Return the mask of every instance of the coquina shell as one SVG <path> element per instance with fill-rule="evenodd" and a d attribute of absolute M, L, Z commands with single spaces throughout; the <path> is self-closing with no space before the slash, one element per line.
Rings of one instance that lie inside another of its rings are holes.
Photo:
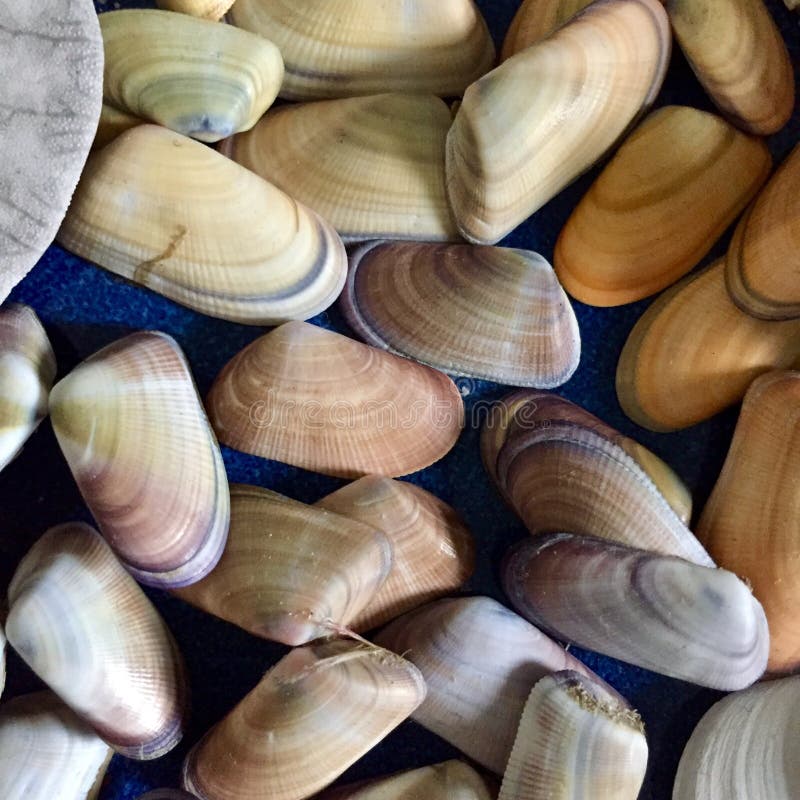
<path fill-rule="evenodd" d="M 800 675 L 758 685 L 723 698 L 708 711 L 695 729 L 682 755 L 673 790 L 672 800 L 793 800 L 800 795 L 800 739 L 796 731 L 796 723 L 800 710 Z"/>
<path fill-rule="evenodd" d="M 139 586 L 118 561 L 107 544 L 92 528 L 80 522 L 53 527 L 38 540 L 17 568 L 9 588 L 9 612 L 5 630 L 10 644 L 34 671 L 45 682 L 118 753 L 134 759 L 155 759 L 170 751 L 182 739 L 187 690 L 182 659 L 165 624 Z"/>
<path fill-rule="evenodd" d="M 716 241 L 754 197 L 769 175 L 772 160 L 765 143 L 740 131 L 716 115 L 683 106 L 667 106 L 648 116 L 625 142 L 571 214 L 557 241 L 553 262 L 563 286 L 575 298 L 590 305 L 612 306 L 633 302 L 668 287 L 699 263 Z"/>
<path fill-rule="evenodd" d="M 749 387 L 723 469 L 698 524 L 698 535 L 721 565 L 749 581 L 755 595 L 764 606 L 771 633 L 769 672 L 790 673 L 800 668 L 800 576 L 796 567 L 800 559 L 800 376 L 800 372 L 773 372 L 760 377 Z"/>
<path fill-rule="evenodd" d="M 223 148 L 233 159 L 309 206 L 333 225 L 345 241 L 386 238 L 428 241 L 460 241 L 448 204 L 445 186 L 445 143 L 452 117 L 444 101 L 432 95 L 393 93 L 297 105 L 285 105 L 269 112 L 251 131 L 235 136 Z"/>
<path fill-rule="evenodd" d="M 491 68 L 495 57 L 495 50 L 485 22 L 473 0 L 405 0 L 401 3 L 376 3 L 372 0 L 306 0 L 300 5 L 286 0 L 238 0 L 230 15 L 233 24 L 269 37 L 280 48 L 286 62 L 286 75 L 281 92 L 282 97 L 292 100 L 313 100 L 398 91 L 439 94 L 446 97 L 460 95 L 467 86 Z"/>
<path fill-rule="evenodd" d="M 410 662 L 372 645 L 340 640 L 293 650 L 267 673 L 259 684 L 189 752 L 183 767 L 184 786 L 203 800 L 249 800 L 258 796 L 275 800 L 301 800 L 324 788 L 395 728 L 419 705 L 425 695 L 425 684 L 418 670 Z"/>
<path fill-rule="evenodd" d="M 112 751 L 108 746 L 55 695 L 47 690 L 16 697 L 5 702 L 0 709 L 0 794 L 4 800 L 96 800 Z"/>
<path fill-rule="evenodd" d="M 666 432 L 690 426 L 708 418 L 740 400 L 753 380 L 765 372 L 800 365 L 800 321 L 770 322 L 757 319 L 738 309 L 726 291 L 723 260 L 719 260 L 703 271 L 690 275 L 655 301 L 635 325 L 622 351 L 616 375 L 617 396 L 624 411 L 633 421 L 649 429 Z"/>
<path fill-rule="evenodd" d="M 207 399 L 208 414 L 221 442 L 237 449 L 323 473 L 344 477 L 360 477 L 366 474 L 400 476 L 422 469 L 444 456 L 454 445 L 464 421 L 463 401 L 455 384 L 440 372 L 368 346 L 308 323 L 289 323 L 254 341 L 227 364 L 216 380 Z"/>
<path fill-rule="evenodd" d="M 189 584 L 209 574 L 221 556 L 227 536 L 230 514 L 230 501 L 226 474 L 217 442 L 206 417 L 183 352 L 173 338 L 158 332 L 140 332 L 116 341 L 81 364 L 54 387 L 50 399 L 53 428 L 73 475 L 105 538 L 135 577 L 150 586 L 175 587 Z"/>
<path fill-rule="evenodd" d="M 600 0 L 544 41 L 531 46 L 483 77 L 466 91 L 447 140 L 447 185 L 449 199 L 459 230 L 466 239 L 478 244 L 494 244 L 590 167 L 617 141 L 641 110 L 652 102 L 661 86 L 670 54 L 669 24 L 662 5 L 656 0 Z"/>
<path fill-rule="evenodd" d="M 580 356 L 580 334 L 574 312 L 549 263 L 535 252 L 508 248 L 385 242 L 367 244 L 351 255 L 349 277 L 340 302 L 348 323 L 365 342 L 454 374 L 471 376 L 519 386 L 555 387 L 567 381 L 577 368 Z"/>
<path fill-rule="evenodd" d="M 699 566 L 675 557 L 663 556 L 593 538 L 564 533 L 545 535 L 526 540 L 509 552 L 504 571 L 504 585 L 514 607 L 534 624 L 560 639 L 684 681 L 727 691 L 744 689 L 762 676 L 766 667 L 770 639 L 764 610 L 745 583 L 727 570 Z"/>
<path fill-rule="evenodd" d="M 8 303 L 0 307 L 0 471 L 4 468 L 16 455 L 47 413 L 47 398 L 56 373 L 55 356 L 45 330 L 33 309 L 22 304 Z"/>
<path fill-rule="evenodd" d="M 138 125 L 91 156 L 57 240 L 69 250 L 121 276 L 202 313 L 245 324 L 272 325 L 291 319 L 312 317 L 329 306 L 339 294 L 346 278 L 346 254 L 338 235 L 321 218 L 267 182 L 200 143 L 155 125 Z"/>
<path fill-rule="evenodd" d="M 356 630 L 369 630 L 431 600 L 459 589 L 471 575 L 475 566 L 475 544 L 471 533 L 456 511 L 437 497 L 416 485 L 378 476 L 366 476 L 318 500 L 316 506 L 354 519 L 384 532 L 391 543 L 393 552 L 392 565 L 386 580 L 360 614 L 355 617 L 349 626 Z"/>
<path fill-rule="evenodd" d="M 183 14 L 151 9 L 125 9 L 101 14 L 99 18 L 105 54 L 104 101 L 121 110 L 205 142 L 216 142 L 236 132 L 251 128 L 275 100 L 283 78 L 283 62 L 278 48 L 267 39 L 236 28 Z"/>
<path fill-rule="evenodd" d="M 800 234 L 800 148 L 796 146 L 738 225 L 726 257 L 726 285 L 736 305 L 750 315 L 769 320 L 797 319 L 800 315 L 800 257 L 797 246 Z"/>
<path fill-rule="evenodd" d="M 175 592 L 179 597 L 254 634 L 295 646 L 349 627 L 372 601 L 385 580 L 392 565 L 392 545 L 384 533 L 373 526 L 293 500 L 271 491 L 254 486 L 234 485 L 231 489 L 231 528 L 224 553 L 215 569 L 202 580 Z"/>
<path fill-rule="evenodd" d="M 763 135 L 777 132 L 789 119 L 794 108 L 795 86 L 792 63 L 782 36 L 763 0 L 666 0 L 666 7 L 675 36 L 695 73 L 716 105 L 736 124 L 748 131 Z"/>
<path fill-rule="evenodd" d="M 436 601 L 404 615 L 390 624 L 377 636 L 376 641 L 398 653 L 403 653 L 420 669 L 428 688 L 427 698 L 414 714 L 414 719 L 464 752 L 468 756 L 497 774 L 503 774 L 512 748 L 517 726 L 532 685 L 546 674 L 566 669 L 589 673 L 587 668 L 557 644 L 512 611 L 487 597 L 471 597 Z"/>
<path fill-rule="evenodd" d="M 636 800 L 644 780 L 648 759 L 648 750 L 642 720 L 626 701 L 590 676 L 570 671 L 562 671 L 544 677 L 535 684 L 528 698 L 519 724 L 515 741 L 504 776 L 498 800 L 569 800 L 592 797 L 617 800 Z"/>

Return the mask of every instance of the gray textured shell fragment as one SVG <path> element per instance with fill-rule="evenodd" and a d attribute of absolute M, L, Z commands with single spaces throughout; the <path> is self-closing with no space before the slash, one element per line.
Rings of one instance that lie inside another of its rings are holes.
<path fill-rule="evenodd" d="M 90 148 L 102 104 L 103 57 L 101 36 L 94 7 L 90 0 L 42 0 L 33 4 L 27 0 L 0 0 L 0 153 L 4 154 L 0 166 L 0 301 L 4 300 L 12 289 L 36 263 L 54 237 L 64 215 Z"/>

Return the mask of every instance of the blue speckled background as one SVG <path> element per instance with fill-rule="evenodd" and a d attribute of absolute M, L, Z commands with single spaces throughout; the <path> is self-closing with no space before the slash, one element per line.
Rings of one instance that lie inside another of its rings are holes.
<path fill-rule="evenodd" d="M 103 345 L 135 329 L 158 329 L 173 335 L 185 350 L 203 394 L 226 361 L 263 331 L 202 316 L 115 277 L 52 245 L 33 272 L 13 292 L 12 299 L 32 305 L 40 315 L 54 344 L 61 376 Z M 114 758 L 101 795 L 102 800 L 126 800 L 158 785 L 177 785 L 180 764 L 189 746 L 248 692 L 286 648 L 257 639 L 228 624 L 193 609 L 159 591 L 146 590 L 174 633 L 189 666 L 193 698 L 192 717 L 184 744 L 159 761 L 140 763 Z M 706 423 L 672 435 L 653 434 L 637 427 L 622 414 L 613 389 L 617 358 L 631 328 L 650 300 L 617 309 L 595 309 L 575 303 L 583 339 L 583 356 L 577 373 L 559 392 L 650 447 L 673 466 L 693 490 L 697 509 L 702 508 L 724 459 L 736 418 L 735 408 Z M 91 521 L 58 448 L 48 421 L 44 423 L 19 456 L 0 476 L 0 580 L 5 588 L 17 562 L 35 539 L 51 525 L 74 519 Z M 668 800 L 682 747 L 702 713 L 722 695 L 588 653 L 573 651 L 631 700 L 646 722 L 651 757 L 642 800 Z M 409 479 L 437 494 L 463 514 L 479 544 L 478 570 L 465 589 L 504 600 L 497 573 L 501 556 L 511 543 L 527 533 L 501 501 L 480 466 L 477 430 L 467 429 L 446 459 Z M 414 723 L 408 721 L 345 774 L 341 781 L 371 777 L 456 756 L 455 749 Z M 311 503 L 343 482 L 222 448 L 230 480 L 264 486 Z M 504 244 L 537 250 L 550 260 L 555 239 L 569 213 L 596 174 L 596 170 L 575 183 L 507 238 Z M 681 103 L 711 109 L 711 105 L 677 50 L 658 104 Z M 478 0 L 499 46 L 519 2 L 515 0 Z M 800 52 L 799 15 L 792 16 L 779 0 L 767 2 L 788 40 L 795 66 Z M 40 688 L 39 682 L 12 652 L 9 661 L 6 697 Z M 509 390 L 493 383 L 462 381 L 466 404 L 499 398 Z M 800 120 L 796 114 L 790 126 L 769 141 L 775 158 L 781 159 L 799 138 Z M 348 332 L 336 307 L 314 319 L 316 324 Z M 712 253 L 723 253 L 729 233 Z M 121 6 L 150 5 L 145 2 L 122 2 Z M 113 7 L 110 2 L 97 5 L 102 10 Z"/>

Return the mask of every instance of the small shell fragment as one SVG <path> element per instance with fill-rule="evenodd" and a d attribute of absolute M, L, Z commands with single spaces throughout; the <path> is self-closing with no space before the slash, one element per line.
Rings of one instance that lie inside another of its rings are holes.
<path fill-rule="evenodd" d="M 0 151 L 4 156 L 0 165 L 0 303 L 7 298 L 12 288 L 33 268 L 52 241 L 65 214 L 88 155 L 96 129 L 102 101 L 103 46 L 94 5 L 88 0 L 14 0 L 0 4 Z"/>
<path fill-rule="evenodd" d="M 105 51 L 104 101 L 116 108 L 204 142 L 216 142 L 237 132 L 251 128 L 275 100 L 283 78 L 283 62 L 278 48 L 267 39 L 236 28 L 183 14 L 153 9 L 125 9 L 103 13 L 99 17 Z"/>
<path fill-rule="evenodd" d="M 176 591 L 177 596 L 208 612 L 234 623 L 254 634 L 293 646 L 302 644 L 353 625 L 353 621 L 370 603 L 389 572 L 392 562 L 392 547 L 384 532 L 353 519 L 312 507 L 259 487 L 235 485 L 231 488 L 231 527 L 226 547 L 219 564 L 200 582 Z"/>
<path fill-rule="evenodd" d="M 721 565 L 751 582 L 754 594 L 764 606 L 771 634 L 771 649 L 768 670 L 772 673 L 790 673 L 800 668 L 800 576 L 797 566 L 800 556 L 800 382 L 800 372 L 775 372 L 759 377 L 748 390 L 724 467 L 698 524 L 697 534 Z"/>
<path fill-rule="evenodd" d="M 373 528 L 384 531 L 392 545 L 393 553 L 392 565 L 386 580 L 366 607 L 349 625 L 355 630 L 369 630 L 431 600 L 459 589 L 473 572 L 475 563 L 475 544 L 469 530 L 456 512 L 437 497 L 415 485 L 378 476 L 366 476 L 321 499 L 316 506 L 360 521 Z"/>
<path fill-rule="evenodd" d="M 340 302 L 348 323 L 366 343 L 413 359 L 452 374 L 470 376 L 518 386 L 554 387 L 566 382 L 577 368 L 580 356 L 580 335 L 575 314 L 549 263 L 535 252 L 508 248 L 385 242 L 366 244 L 351 255 L 348 280 Z"/>
<path fill-rule="evenodd" d="M 593 0 L 523 0 L 514 17 L 503 41 L 503 48 L 500 54 L 500 60 L 505 61 L 531 45 L 545 39 L 589 5 Z"/>
<path fill-rule="evenodd" d="M 800 364 L 800 321 L 773 322 L 756 319 L 737 308 L 726 291 L 723 259 L 703 271 L 689 276 L 657 299 L 634 326 L 621 354 L 616 377 L 617 396 L 624 412 L 636 423 L 649 429 L 664 432 L 687 427 L 710 417 L 740 400 L 754 379 L 773 369 L 786 369 Z"/>
<path fill-rule="evenodd" d="M 725 691 L 741 690 L 763 676 L 769 651 L 769 633 L 763 609 L 746 585 L 731 572 L 696 565 L 682 559 L 663 556 L 593 538 L 563 533 L 544 535 L 520 543 L 508 553 L 504 571 L 504 585 L 511 602 L 521 615 L 561 640 L 685 681 Z"/>
<path fill-rule="evenodd" d="M 800 738 L 797 734 L 797 720 L 800 715 L 800 675 L 761 684 L 723 698 L 708 711 L 695 729 L 684 750 L 678 769 L 672 800 L 795 800 L 800 794 Z"/>
<path fill-rule="evenodd" d="M 486 596 L 434 601 L 395 620 L 376 637 L 378 643 L 406 656 L 420 669 L 428 687 L 427 698 L 413 716 L 415 720 L 460 749 L 471 758 L 496 773 L 503 775 L 512 747 L 517 725 L 532 685 L 543 676 L 552 672 L 568 669 L 590 675 L 590 670 L 545 635 L 513 612 Z"/>
<path fill-rule="evenodd" d="M 102 108 L 95 137 L 92 146 L 92 151 L 101 149 L 126 131 L 143 123 L 141 119 L 127 112 L 118 110 L 104 101 Z"/>
<path fill-rule="evenodd" d="M 0 695 L 1 697 L 5 686 L 6 676 L 6 648 L 7 642 L 4 630 L 2 625 L 0 625 Z"/>
<path fill-rule="evenodd" d="M 495 244 L 592 165 L 618 140 L 638 114 L 653 101 L 661 86 L 670 56 L 670 35 L 667 17 L 659 0 L 598 0 L 549 38 L 526 49 L 468 88 L 447 139 L 447 186 L 450 203 L 460 232 L 467 240 L 480 244 Z"/>
<path fill-rule="evenodd" d="M 443 100 L 431 95 L 385 94 L 298 105 L 285 105 L 269 112 L 251 131 L 236 136 L 225 145 L 225 150 L 235 161 L 279 187 L 329 221 L 346 242 L 384 238 L 429 241 L 457 241 L 461 239 L 451 215 L 445 189 L 445 144 L 452 114 Z"/>
<path fill-rule="evenodd" d="M 557 241 L 553 262 L 560 281 L 573 297 L 592 306 L 614 306 L 636 301 L 668 287 L 698 264 L 725 230 L 745 208 L 768 177 L 771 167 L 771 154 L 762 140 L 746 135 L 716 115 L 683 106 L 667 106 L 649 115 L 626 141 L 571 214 Z"/>
<path fill-rule="evenodd" d="M 251 343 L 224 367 L 206 399 L 209 416 L 220 441 L 239 450 L 331 475 L 354 478 L 372 474 L 394 477 L 415 472 L 442 458 L 455 444 L 464 421 L 463 401 L 456 385 L 440 372 L 368 346 L 341 335 L 307 323 L 293 322 L 282 326 Z"/>
<path fill-rule="evenodd" d="M 693 70 L 716 105 L 738 126 L 753 133 L 764 135 L 778 132 L 789 119 L 794 108 L 795 84 L 792 63 L 784 41 L 763 0 L 666 0 L 665 4 L 674 33 Z"/>
<path fill-rule="evenodd" d="M 229 525 L 230 505 L 226 474 L 218 446 L 199 399 L 187 361 L 178 344 L 166 334 L 141 331 L 113 343 L 87 359 L 54 387 L 49 401 L 54 431 L 73 475 L 105 538 L 137 580 L 152 586 L 177 587 L 197 581 L 213 569 L 224 548 Z"/>
<path fill-rule="evenodd" d="M 0 795 L 5 800 L 96 800 L 111 754 L 111 749 L 53 693 L 46 690 L 16 697 L 4 703 L 0 709 Z"/>
<path fill-rule="evenodd" d="M 7 640 L 32 669 L 44 681 L 115 750 L 131 759 L 155 759 L 170 751 L 183 736 L 186 688 L 182 659 L 163 620 L 99 534 L 83 523 L 68 523 L 51 529 L 41 537 L 18 566 L 9 588 L 9 613 L 6 625 Z"/>
<path fill-rule="evenodd" d="M 372 645 L 336 640 L 325 644 L 294 649 L 267 673 L 260 683 L 188 753 L 183 770 L 184 786 L 202 800 L 249 800 L 256 797 L 274 800 L 301 800 L 324 788 L 408 717 L 425 696 L 425 684 L 419 672 L 410 662 Z"/>
<path fill-rule="evenodd" d="M 459 96 L 469 84 L 491 69 L 495 58 L 494 46 L 485 22 L 473 0 L 405 0 L 401 2 L 377 3 L 373 0 L 305 0 L 300 4 L 285 0 L 238 0 L 230 13 L 232 24 L 267 36 L 280 48 L 286 63 L 286 75 L 281 91 L 282 98 L 293 100 L 314 100 L 366 95 L 389 91 L 438 94 L 444 97 Z"/>
<path fill-rule="evenodd" d="M 4 468 L 17 454 L 47 413 L 47 398 L 56 373 L 55 356 L 46 333 L 35 311 L 27 306 L 15 303 L 8 303 L 0 307 L 0 471 Z"/>
<path fill-rule="evenodd" d="M 318 796 L 317 800 L 493 800 L 495 795 L 490 789 L 485 780 L 471 767 L 463 761 L 451 760 L 442 763 L 403 772 L 384 778 L 329 790 Z"/>
<path fill-rule="evenodd" d="M 233 0 L 156 0 L 156 5 L 160 8 L 167 10 L 190 15 L 197 17 L 214 21 L 220 20 L 228 11 L 233 4 Z"/>
<path fill-rule="evenodd" d="M 515 393 L 503 402 L 501 409 L 513 409 L 513 418 L 488 417 L 484 432 L 483 453 L 489 471 L 507 500 L 533 534 L 565 531 L 594 536 L 663 554 L 681 557 L 706 567 L 715 565 L 683 521 L 690 515 L 690 499 L 682 483 L 667 465 L 636 442 L 625 437 L 575 404 L 546 392 Z"/>
<path fill-rule="evenodd" d="M 800 315 L 800 254 L 797 249 L 800 238 L 800 146 L 796 146 L 738 225 L 726 257 L 726 283 L 728 290 L 737 306 L 750 315 L 769 320 L 797 319 Z"/>
<path fill-rule="evenodd" d="M 310 318 L 334 303 L 346 279 L 346 252 L 335 231 L 317 215 L 259 177 L 198 142 L 149 123 L 127 131 L 91 156 L 57 239 L 65 248 L 123 277 L 200 312 L 244 324 L 275 325 L 292 318 Z"/>
<path fill-rule="evenodd" d="M 589 676 L 570 671 L 562 671 L 544 677 L 536 683 L 526 702 L 499 795 L 498 800 L 581 800 L 588 797 L 609 800 L 636 800 L 644 780 L 648 758 L 648 749 L 641 718 L 628 704 L 598 681 Z"/>

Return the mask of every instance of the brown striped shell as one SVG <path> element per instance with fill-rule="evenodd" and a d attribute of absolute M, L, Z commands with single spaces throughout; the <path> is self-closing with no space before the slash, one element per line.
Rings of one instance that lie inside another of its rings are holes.
<path fill-rule="evenodd" d="M 495 57 L 495 50 L 485 22 L 473 0 L 406 0 L 402 2 L 377 3 L 372 0 L 303 0 L 302 5 L 286 0 L 237 0 L 229 15 L 234 25 L 262 34 L 278 44 L 286 63 L 286 75 L 281 92 L 282 97 L 293 100 L 313 100 L 371 94 L 389 91 L 438 94 L 445 97 L 460 95 L 467 86 L 491 68 Z"/>
<path fill-rule="evenodd" d="M 772 160 L 764 142 L 741 132 L 716 115 L 683 106 L 667 106 L 648 116 L 625 142 L 571 214 L 558 239 L 553 260 L 560 281 L 574 298 L 594 306 L 614 306 L 639 300 L 669 286 L 697 265 L 717 240 L 754 197 L 769 175 Z"/>
<path fill-rule="evenodd" d="M 394 93 L 285 106 L 269 111 L 252 130 L 235 136 L 225 144 L 225 151 L 238 163 L 290 194 L 329 221 L 346 242 L 383 238 L 428 241 L 456 241 L 460 238 L 449 209 L 445 186 L 445 142 L 452 118 L 444 101 L 432 95 Z"/>
<path fill-rule="evenodd" d="M 179 742 L 183 734 L 187 690 L 182 659 L 166 625 L 138 585 L 118 561 L 107 544 L 92 528 L 80 522 L 53 527 L 38 540 L 17 568 L 9 588 L 9 612 L 5 630 L 11 646 L 46 683 L 117 752 L 134 759 L 155 759 L 170 751 Z"/>
<path fill-rule="evenodd" d="M 217 378 L 207 398 L 208 414 L 221 442 L 242 451 L 327 474 L 352 478 L 370 474 L 400 476 L 422 469 L 444 456 L 454 445 L 464 421 L 463 401 L 455 384 L 440 372 L 357 342 L 341 335 L 307 323 L 293 322 L 280 327 L 253 342 L 230 361 Z"/>
<path fill-rule="evenodd" d="M 273 667 L 250 693 L 189 752 L 183 767 L 183 784 L 201 800 L 243 800 L 256 797 L 268 797 L 272 800 L 296 800 L 310 796 L 326 786 L 410 715 L 425 696 L 425 684 L 419 672 L 410 662 L 372 645 L 341 640 L 294 649 Z"/>
<path fill-rule="evenodd" d="M 795 86 L 792 63 L 781 34 L 763 0 L 666 0 L 665 4 L 675 36 L 698 78 L 714 102 L 735 124 L 750 132 L 763 135 L 777 132 L 789 120 L 794 106 Z"/>
<path fill-rule="evenodd" d="M 719 260 L 703 271 L 691 275 L 659 297 L 648 309 L 634 327 L 623 349 L 617 369 L 616 384 L 618 399 L 625 413 L 643 427 L 664 432 L 687 427 L 710 417 L 742 399 L 753 379 L 773 369 L 786 369 L 800 364 L 800 320 L 777 322 L 759 320 L 738 309 L 725 289 L 725 261 Z"/>
<path fill-rule="evenodd" d="M 775 372 L 760 376 L 748 390 L 723 469 L 698 524 L 698 536 L 721 565 L 749 581 L 755 595 L 764 606 L 771 633 L 769 672 L 786 674 L 800 669 L 800 575 L 796 567 L 800 558 L 800 372 Z"/>
<path fill-rule="evenodd" d="M 447 140 L 447 185 L 449 199 L 459 230 L 466 239 L 477 244 L 494 244 L 590 167 L 611 148 L 641 111 L 653 101 L 661 86 L 670 56 L 670 35 L 667 17 L 659 0 L 598 0 L 549 38 L 531 46 L 480 79 L 466 91 Z"/>
<path fill-rule="evenodd" d="M 567 381 L 577 368 L 580 355 L 580 334 L 574 312 L 549 263 L 535 252 L 507 248 L 384 242 L 367 244 L 351 255 L 348 280 L 340 301 L 348 323 L 365 342 L 453 374 L 471 376 L 519 386 L 555 387 Z"/>
<path fill-rule="evenodd" d="M 383 532 L 373 526 L 293 500 L 271 491 L 254 486 L 234 485 L 231 489 L 231 526 L 225 550 L 216 568 L 202 580 L 175 592 L 181 598 L 256 635 L 295 646 L 358 624 L 356 620 L 370 603 L 392 567 L 392 545 Z"/>
<path fill-rule="evenodd" d="M 226 474 L 217 442 L 207 420 L 183 352 L 173 338 L 158 332 L 139 332 L 116 341 L 83 362 L 53 388 L 50 399 L 53 428 L 72 473 L 105 538 L 137 579 L 149 585 L 175 587 L 190 584 L 207 574 L 220 558 L 228 532 L 230 501 Z"/>
<path fill-rule="evenodd" d="M 378 476 L 366 476 L 320 499 L 316 506 L 355 519 L 386 534 L 393 549 L 392 565 L 386 580 L 360 614 L 349 625 L 356 630 L 369 630 L 431 600 L 459 589 L 472 574 L 475 564 L 475 545 L 472 535 L 458 514 L 438 497 L 415 485 Z"/>

